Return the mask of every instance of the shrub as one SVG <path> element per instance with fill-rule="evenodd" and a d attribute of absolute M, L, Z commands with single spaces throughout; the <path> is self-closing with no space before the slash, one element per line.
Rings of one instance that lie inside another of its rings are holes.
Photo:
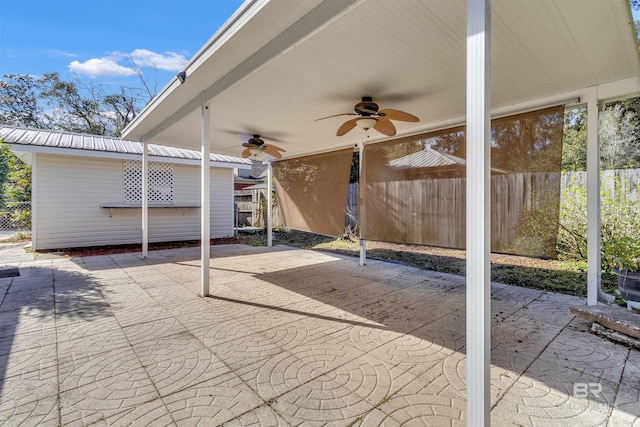
<path fill-rule="evenodd" d="M 17 229 L 31 229 L 31 209 L 17 209 L 12 212 L 10 217 L 10 221 L 12 225 L 12 228 Z"/>
<path fill-rule="evenodd" d="M 518 218 L 516 225 L 516 237 L 512 248 L 515 253 L 527 256 L 534 256 L 556 259 L 557 229 L 554 225 L 558 223 L 558 209 L 557 202 L 546 202 L 542 201 L 540 207 L 533 209 L 528 209 L 523 211 Z"/>
<path fill-rule="evenodd" d="M 601 197 L 601 247 L 603 268 L 608 271 L 614 268 L 636 271 L 640 271 L 640 205 L 631 199 L 624 190 L 622 185 L 617 179 L 611 189 L 602 188 Z M 574 184 L 567 187 L 563 192 L 560 214 L 560 229 L 558 239 L 558 252 L 563 258 L 573 260 L 586 260 L 587 248 L 586 199 L 586 187 Z"/>
<path fill-rule="evenodd" d="M 559 221 L 559 230 L 557 246 L 558 255 L 563 259 L 572 260 L 586 260 L 587 256 L 587 222 L 586 213 L 587 209 L 586 196 L 586 187 L 573 183 L 562 191 Z"/>

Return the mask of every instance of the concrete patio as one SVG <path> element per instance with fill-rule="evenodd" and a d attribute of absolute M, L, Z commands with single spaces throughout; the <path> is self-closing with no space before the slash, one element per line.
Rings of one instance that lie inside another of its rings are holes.
<path fill-rule="evenodd" d="M 347 425 L 465 425 L 465 278 L 375 261 L 362 268 L 357 259 L 283 247 L 265 248 L 234 245 L 212 246 L 212 298 L 197 297 L 199 286 L 199 248 L 154 251 L 146 261 L 136 253 L 70 259 L 53 255 L 35 256 L 13 243 L 0 246 L 2 263 L 19 267 L 21 276 L 0 280 L 0 424 L 52 426 L 65 425 Z M 588 333 L 590 324 L 573 317 L 568 306 L 585 303 L 578 298 L 497 284 L 492 285 L 492 425 L 604 425 L 619 426 L 640 425 L 640 353 Z"/>

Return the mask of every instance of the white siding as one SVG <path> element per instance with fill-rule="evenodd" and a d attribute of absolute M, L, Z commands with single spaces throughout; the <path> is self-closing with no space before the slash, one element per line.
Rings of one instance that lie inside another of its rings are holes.
<path fill-rule="evenodd" d="M 142 238 L 141 221 L 141 209 L 113 209 L 101 208 L 99 204 L 112 203 L 122 203 L 124 199 L 123 160 L 38 154 L 35 172 L 38 178 L 34 191 L 36 200 L 33 244 L 35 249 L 43 249 L 140 243 Z M 189 240 L 200 240 L 200 208 L 149 208 L 149 242 Z M 211 168 L 212 207 L 211 212 L 211 237 L 225 237 L 233 234 L 233 198 L 230 189 L 233 177 L 233 169 Z M 175 204 L 200 205 L 199 167 L 186 165 L 175 165 Z"/>
<path fill-rule="evenodd" d="M 211 194 L 210 233 L 212 237 L 224 237 L 233 236 L 234 218 L 233 220 L 234 210 L 233 175 L 233 169 L 211 168 Z M 198 189 L 199 187 L 199 178 L 198 180 Z"/>

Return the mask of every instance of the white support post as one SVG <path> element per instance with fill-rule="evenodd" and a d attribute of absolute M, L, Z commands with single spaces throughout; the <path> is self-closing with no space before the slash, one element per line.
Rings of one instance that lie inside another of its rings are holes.
<path fill-rule="evenodd" d="M 598 99 L 596 86 L 588 89 L 587 102 L 587 305 L 597 305 L 601 279 L 601 238 L 600 215 L 600 161 L 598 129 L 599 125 Z"/>
<path fill-rule="evenodd" d="M 205 93 L 202 94 L 201 117 L 201 296 L 205 297 L 209 296 L 210 266 L 210 212 L 211 210 L 210 203 L 210 113 L 206 100 Z"/>
<path fill-rule="evenodd" d="M 267 171 L 267 181 L 265 189 L 265 195 L 267 198 L 267 246 L 271 248 L 273 244 L 272 221 L 272 200 L 273 196 L 272 192 L 273 184 L 273 175 L 272 164 L 269 160 Z"/>
<path fill-rule="evenodd" d="M 359 266 L 366 266 L 366 240 L 363 231 L 365 222 L 364 221 L 365 212 L 364 205 L 364 194 L 365 184 L 363 170 L 363 161 L 364 147 L 365 143 L 363 138 L 363 140 L 359 147 L 359 214 L 358 212 L 359 220 L 360 242 L 360 257 Z"/>
<path fill-rule="evenodd" d="M 468 0 L 467 17 L 467 117 L 466 138 L 467 142 L 466 189 L 466 250 L 467 254 L 466 269 L 466 350 L 467 372 L 467 425 L 475 427 L 490 426 L 490 336 L 491 332 L 490 315 L 490 219 L 490 107 L 491 79 L 490 74 L 491 42 L 491 0 Z"/>
<path fill-rule="evenodd" d="M 365 266 L 366 264 L 366 240 L 361 238 L 360 241 L 360 258 L 359 265 L 361 266 Z"/>
<path fill-rule="evenodd" d="M 142 170 L 142 255 L 143 259 L 147 259 L 148 255 L 149 218 L 149 174 L 148 151 L 148 143 L 143 141 Z"/>

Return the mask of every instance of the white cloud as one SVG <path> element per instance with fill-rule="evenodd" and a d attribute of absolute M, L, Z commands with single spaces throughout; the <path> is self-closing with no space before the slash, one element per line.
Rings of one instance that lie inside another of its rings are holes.
<path fill-rule="evenodd" d="M 68 67 L 71 72 L 92 77 L 97 77 L 112 76 L 119 77 L 128 76 L 136 74 L 135 69 L 152 68 L 169 71 L 177 71 L 183 68 L 188 61 L 183 55 L 172 52 L 158 53 L 145 49 L 136 49 L 129 53 L 119 52 L 113 52 L 106 56 L 99 58 L 93 58 L 83 62 L 75 61 L 71 62 Z"/>
<path fill-rule="evenodd" d="M 168 71 L 178 71 L 187 63 L 187 59 L 182 55 L 172 52 L 166 52 L 162 54 L 143 49 L 135 49 L 130 53 L 124 55 L 131 59 L 135 65 L 141 68 L 144 67 L 152 67 Z"/>
<path fill-rule="evenodd" d="M 74 61 L 71 62 L 68 67 L 71 72 L 92 77 L 115 76 L 120 77 L 133 75 L 137 73 L 132 68 L 126 67 L 119 64 L 114 60 L 106 58 L 93 58 L 84 62 Z"/>

